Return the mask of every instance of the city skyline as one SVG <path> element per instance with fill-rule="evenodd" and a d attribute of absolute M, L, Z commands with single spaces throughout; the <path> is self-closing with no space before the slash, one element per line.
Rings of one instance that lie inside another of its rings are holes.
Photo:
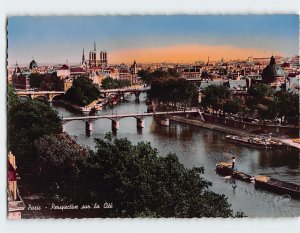
<path fill-rule="evenodd" d="M 298 25 L 299 19 L 297 15 L 205 15 L 199 16 L 191 15 L 175 15 L 171 16 L 66 16 L 32 17 L 28 16 L 22 17 L 8 17 L 8 65 L 18 64 L 28 64 L 33 57 L 39 63 L 65 63 L 68 59 L 69 63 L 80 63 L 83 47 L 87 58 L 88 52 L 93 49 L 93 43 L 96 42 L 97 51 L 104 50 L 108 51 L 108 59 L 110 64 L 125 63 L 130 63 L 136 60 L 140 63 L 165 62 L 180 62 L 187 63 L 202 60 L 206 61 L 209 56 L 211 60 L 245 59 L 249 56 L 260 57 L 268 57 L 273 54 L 280 55 L 286 57 L 298 54 L 299 49 L 298 40 Z"/>

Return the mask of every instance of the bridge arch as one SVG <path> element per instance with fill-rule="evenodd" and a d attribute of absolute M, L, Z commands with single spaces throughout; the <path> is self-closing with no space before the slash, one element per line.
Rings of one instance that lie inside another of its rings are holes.
<path fill-rule="evenodd" d="M 34 99 L 44 101 L 48 101 L 48 98 L 44 95 L 38 95 L 31 98 Z"/>
<path fill-rule="evenodd" d="M 50 100 L 57 100 L 61 98 L 61 96 L 62 98 L 64 94 L 62 93 L 60 94 L 51 94 L 50 98 L 52 99 Z"/>
<path fill-rule="evenodd" d="M 25 95 L 18 95 L 18 97 L 20 97 L 22 99 L 31 99 L 31 96 L 29 95 L 23 94 Z"/>

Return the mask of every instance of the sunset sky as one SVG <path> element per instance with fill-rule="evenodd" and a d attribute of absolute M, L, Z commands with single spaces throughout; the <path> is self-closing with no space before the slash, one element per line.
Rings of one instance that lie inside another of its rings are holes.
<path fill-rule="evenodd" d="M 223 15 L 196 16 L 190 15 L 174 15 L 172 16 L 84 16 L 18 17 L 9 17 L 8 22 L 8 62 L 10 66 L 16 63 L 27 64 L 33 58 L 39 63 L 63 63 L 67 60 L 71 63 L 80 63 L 83 47 L 85 51 L 85 55 L 88 59 L 88 52 L 93 49 L 93 43 L 96 42 L 97 51 L 104 50 L 108 52 L 109 63 L 131 63 L 135 59 L 138 63 L 159 62 L 192 62 L 206 60 L 209 55 L 211 60 L 245 58 L 249 56 L 260 57 L 268 57 L 273 54 L 285 56 L 291 56 L 299 53 L 298 39 L 299 19 L 297 15 L 241 15 L 237 16 Z"/>

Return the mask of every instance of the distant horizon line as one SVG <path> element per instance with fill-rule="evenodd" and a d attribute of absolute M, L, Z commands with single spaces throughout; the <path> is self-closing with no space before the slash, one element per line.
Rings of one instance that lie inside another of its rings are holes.
<path fill-rule="evenodd" d="M 81 61 L 55 62 L 39 62 L 33 58 L 26 63 L 28 64 L 23 63 L 19 63 L 16 61 L 16 63 L 11 63 L 9 65 L 7 62 L 7 67 L 12 67 L 16 65 L 17 62 L 18 66 L 25 67 L 23 66 L 28 66 L 31 61 L 34 60 L 38 63 L 39 66 L 46 66 L 65 65 L 81 65 Z M 156 61 L 150 62 L 140 62 L 139 63 L 137 59 L 132 59 L 132 61 L 130 62 L 112 63 L 108 64 L 112 66 L 116 65 L 125 64 L 127 65 L 132 63 L 135 61 L 139 64 L 145 65 L 150 64 L 160 64 L 164 63 L 169 64 L 188 64 L 203 63 L 207 63 L 208 61 L 200 60 L 197 60 L 189 62 L 183 62 L 177 61 L 179 62 L 167 61 L 160 61 L 154 62 Z M 270 56 L 262 57 L 258 57 L 250 56 L 246 58 L 224 59 L 226 58 L 214 59 L 209 61 L 209 62 L 219 62 L 223 59 L 225 61 L 223 62 L 232 61 L 244 61 L 251 57 L 255 59 L 267 59 L 271 57 L 272 56 L 286 58 L 290 58 L 300 56 L 297 54 L 288 56 L 276 55 L 277 54 L 273 55 L 273 54 Z"/>

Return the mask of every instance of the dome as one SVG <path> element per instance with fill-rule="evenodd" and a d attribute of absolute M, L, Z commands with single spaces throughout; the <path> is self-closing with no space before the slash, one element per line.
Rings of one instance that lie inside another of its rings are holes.
<path fill-rule="evenodd" d="M 272 56 L 270 60 L 270 61 L 269 65 L 266 66 L 262 72 L 262 78 L 263 82 L 267 83 L 271 83 L 275 81 L 277 77 L 284 77 L 284 72 L 282 68 L 277 64 L 276 64 L 274 56 Z"/>
<path fill-rule="evenodd" d="M 37 62 L 34 60 L 32 60 L 29 65 L 29 68 L 32 69 L 39 67 L 38 66 Z"/>

